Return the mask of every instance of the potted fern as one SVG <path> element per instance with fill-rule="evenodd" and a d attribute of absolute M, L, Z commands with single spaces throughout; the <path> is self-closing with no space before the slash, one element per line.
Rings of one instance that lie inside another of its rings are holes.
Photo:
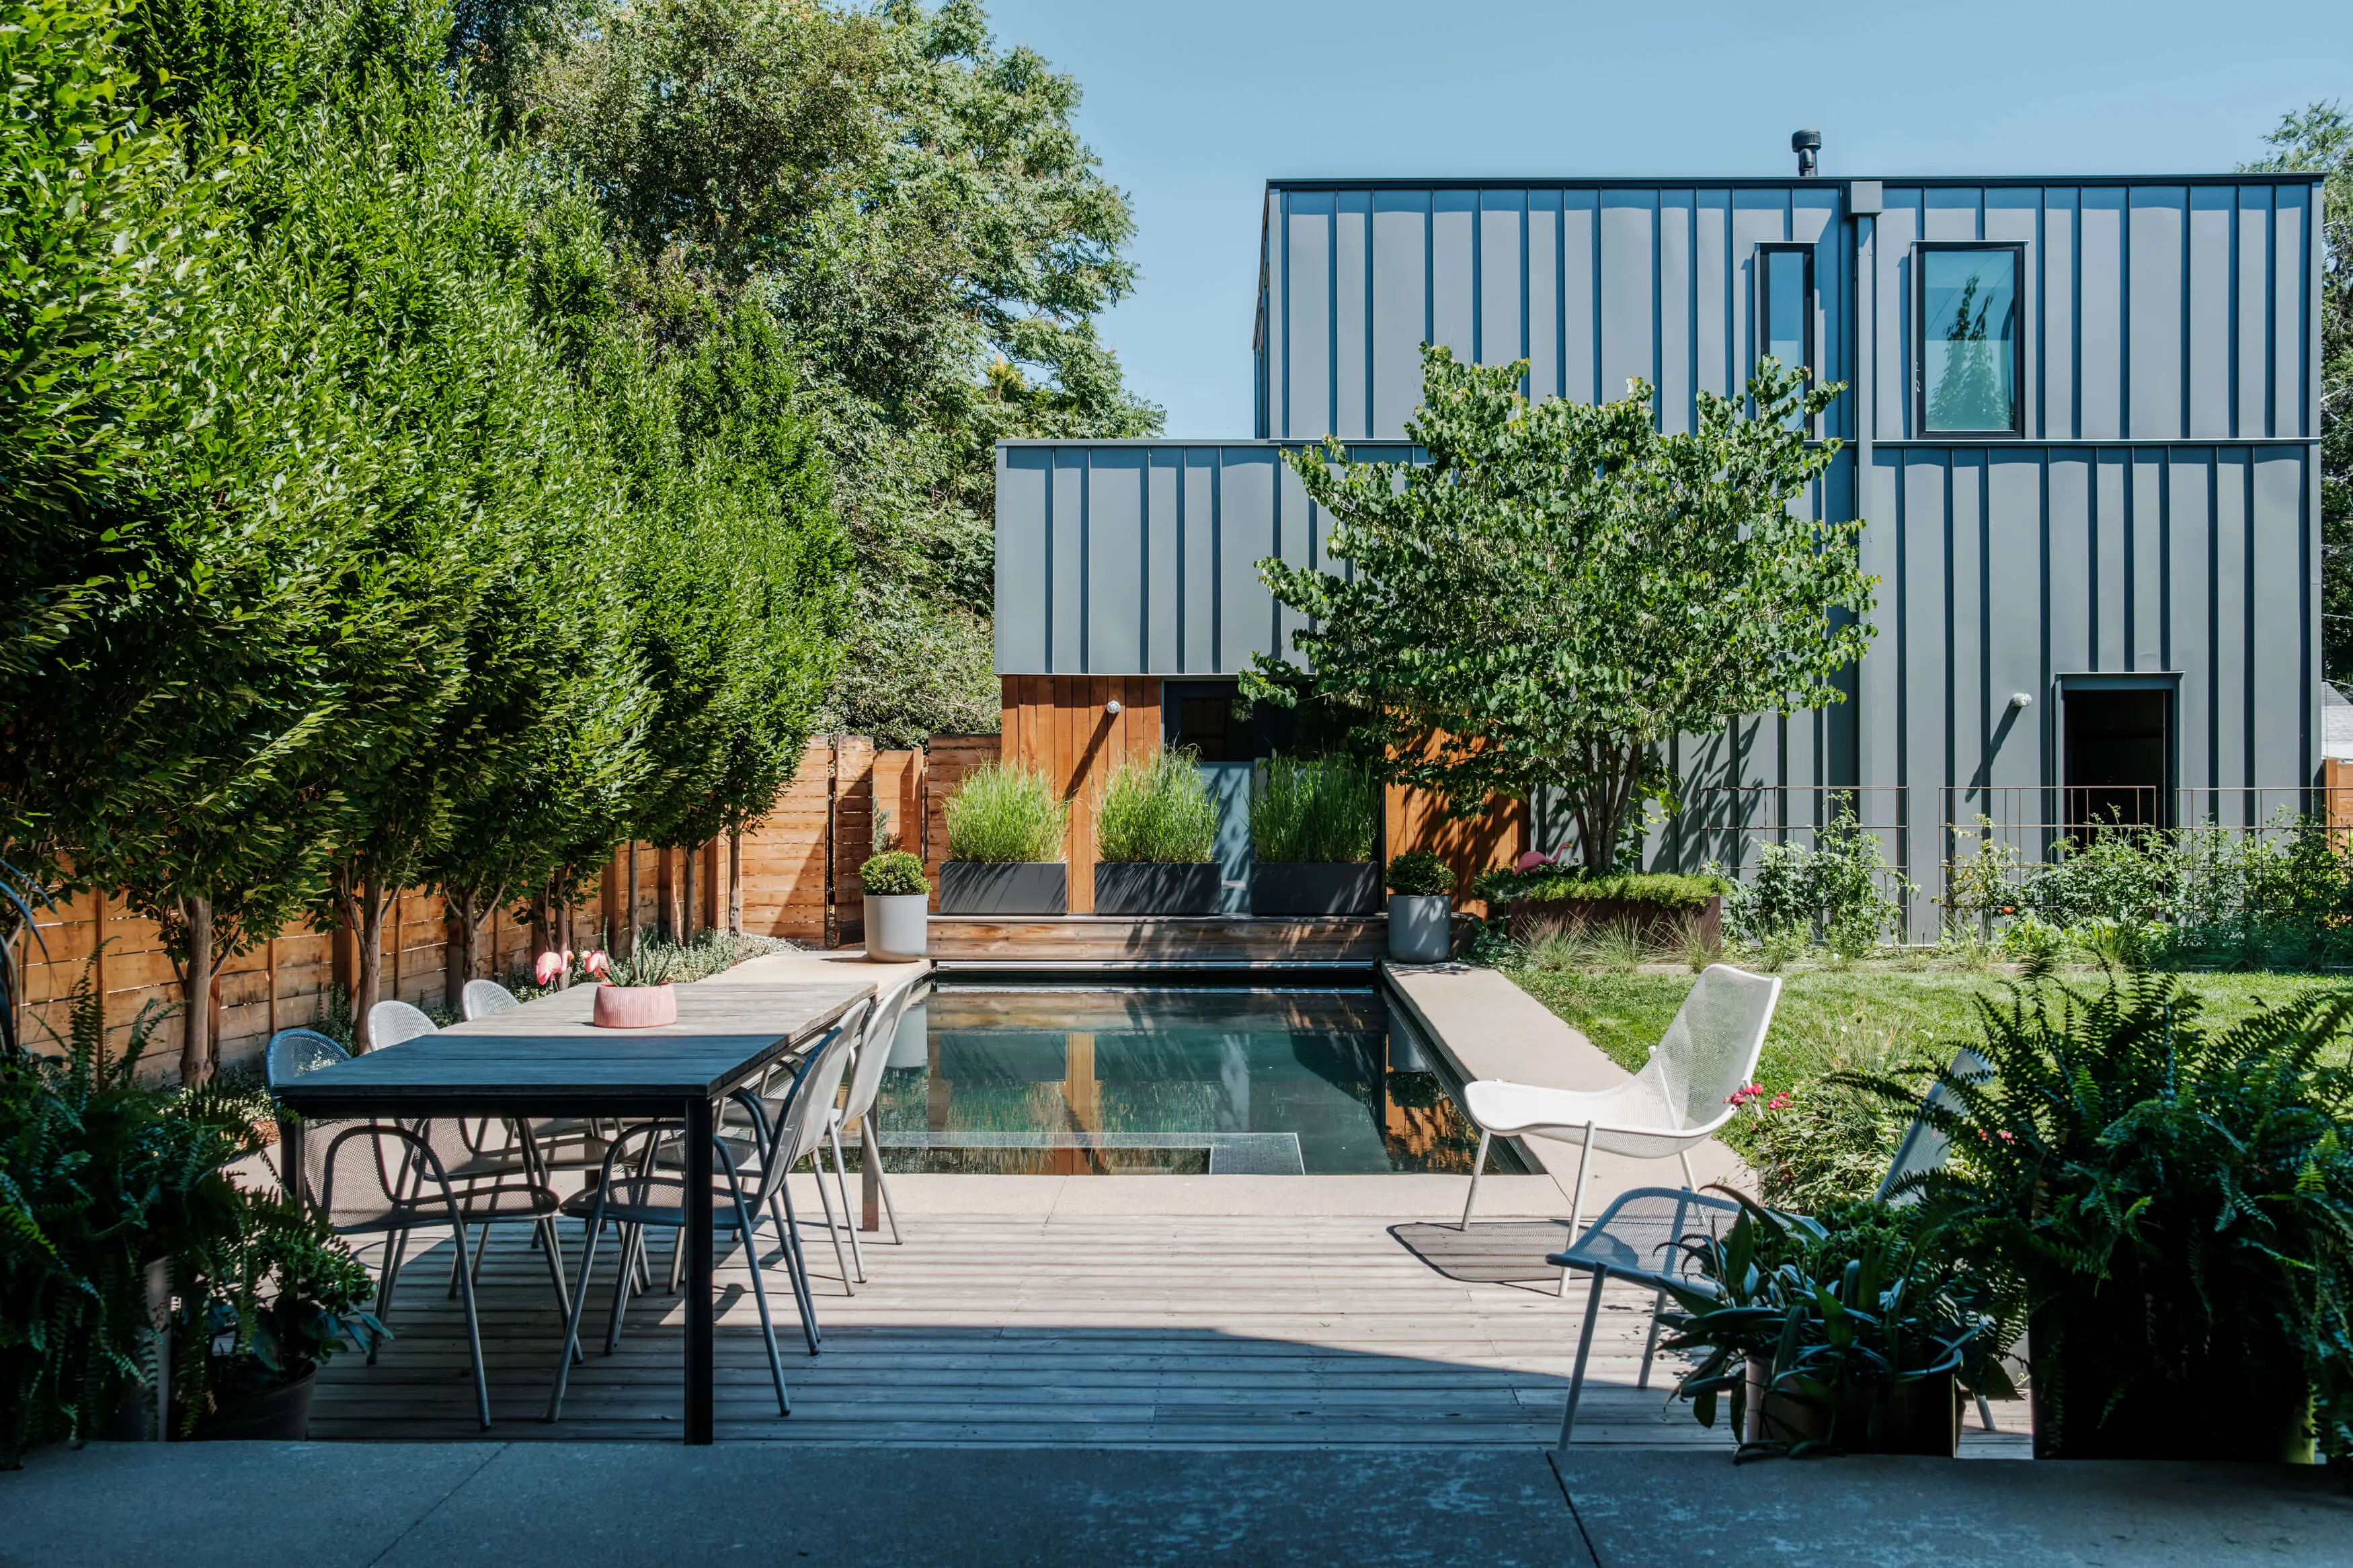
<path fill-rule="evenodd" d="M 1254 915 L 1366 915 L 1377 909 L 1379 868 L 1372 862 L 1377 827 L 1374 783 L 1368 771 L 1350 757 L 1336 755 L 1309 760 L 1271 758 L 1251 796 L 1250 825 L 1253 857 L 1250 903 Z"/>
<path fill-rule="evenodd" d="M 1108 780 L 1096 808 L 1095 910 L 1107 915 L 1208 915 L 1217 911 L 1220 878 L 1214 858 L 1218 812 L 1193 750 L 1179 748 L 1123 763 Z"/>
<path fill-rule="evenodd" d="M 1393 858 L 1388 870 L 1389 933 L 1388 952 L 1391 961 L 1423 963 L 1445 962 L 1451 954 L 1451 895 L 1456 881 L 1454 871 L 1429 849 L 1415 849 Z"/>
<path fill-rule="evenodd" d="M 930 887 L 921 858 L 903 849 L 887 848 L 867 859 L 860 868 L 866 953 L 871 961 L 896 963 L 922 960 L 927 952 L 927 912 Z"/>
<path fill-rule="evenodd" d="M 644 1028 L 675 1023 L 677 1015 L 674 982 L 684 970 L 683 954 L 669 943 L 647 942 L 627 959 L 613 959 L 603 952 L 592 952 L 585 963 L 589 975 L 600 982 L 594 997 L 591 1021 L 599 1027 Z"/>
<path fill-rule="evenodd" d="M 972 773 L 944 807 L 949 855 L 940 870 L 940 910 L 944 915 L 1063 915 L 1068 910 L 1068 866 L 1061 858 L 1068 828 L 1068 806 L 1044 773 L 1017 764 L 993 764 Z"/>

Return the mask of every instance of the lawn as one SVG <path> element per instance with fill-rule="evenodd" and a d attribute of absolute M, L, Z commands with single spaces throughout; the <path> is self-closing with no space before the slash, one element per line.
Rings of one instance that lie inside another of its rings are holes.
<path fill-rule="evenodd" d="M 1799 965 L 1789 969 L 1757 1076 L 1768 1089 L 1788 1089 L 1839 1067 L 1875 1068 L 1919 1059 L 1947 1058 L 1978 1036 L 1977 998 L 2005 1004 L 2015 975 L 1941 967 L 1901 968 L 1898 961 L 1859 963 L 1844 969 Z M 1508 976 L 1629 1070 L 1638 1068 L 1675 1013 L 1695 977 L 1653 965 L 1639 970 L 1507 969 Z M 2261 973 L 2184 974 L 2179 978 L 2200 996 L 2211 1022 L 2226 1023 L 2312 990 L 2347 985 L 2347 977 Z M 2056 982 L 2073 989 L 2097 991 L 2107 983 L 2097 967 L 2061 970 Z"/>

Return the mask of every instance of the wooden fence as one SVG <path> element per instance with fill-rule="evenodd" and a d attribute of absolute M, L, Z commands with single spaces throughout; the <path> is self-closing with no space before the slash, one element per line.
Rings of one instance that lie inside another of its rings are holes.
<path fill-rule="evenodd" d="M 586 952 L 627 929 L 663 928 L 690 934 L 728 925 L 814 948 L 862 940 L 858 867 L 871 851 L 877 805 L 889 813 L 890 827 L 934 870 L 945 852 L 939 805 L 972 766 L 996 759 L 999 741 L 992 736 L 936 736 L 927 750 L 877 752 L 865 737 L 824 737 L 810 744 L 794 781 L 733 847 L 738 875 L 730 879 L 731 845 L 723 840 L 684 850 L 626 845 L 569 912 L 568 946 Z M 161 1077 L 175 1069 L 181 1044 L 179 984 L 154 923 L 128 912 L 119 894 L 85 891 L 40 912 L 37 938 L 25 937 L 24 1037 L 39 1047 L 67 1028 L 67 998 L 87 968 L 103 1000 L 110 1043 L 119 1052 L 139 1016 L 153 1003 L 173 1010 L 150 1037 L 146 1069 Z M 211 990 L 215 1036 L 223 1065 L 254 1058 L 275 1030 L 315 1022 L 337 985 L 348 992 L 359 966 L 354 935 L 297 921 L 249 952 L 224 963 Z M 444 1005 L 455 942 L 438 896 L 417 889 L 397 895 L 385 922 L 382 994 L 428 1006 Z M 512 906 L 492 912 L 479 937 L 477 973 L 492 979 L 529 971 L 532 931 Z"/>

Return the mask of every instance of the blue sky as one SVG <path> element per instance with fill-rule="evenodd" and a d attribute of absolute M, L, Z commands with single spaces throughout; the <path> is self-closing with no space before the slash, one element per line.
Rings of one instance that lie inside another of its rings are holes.
<path fill-rule="evenodd" d="M 1250 344 L 1262 182 L 1271 175 L 1774 174 L 1794 169 L 1788 132 L 1804 124 L 1824 132 L 1824 174 L 2183 173 L 2226 170 L 2264 153 L 2260 140 L 2285 110 L 2324 98 L 2353 102 L 2353 4 L 2277 0 L 2260 5 L 2084 3 L 1843 4 L 1394 4 L 1388 0 L 1186 0 L 1175 5 L 1099 0 L 996 0 L 987 6 L 999 41 L 1027 44 L 1085 88 L 1079 128 L 1136 207 L 1141 288 L 1103 322 L 1133 388 L 1166 407 L 1172 437 L 1240 437 L 1250 433 Z"/>

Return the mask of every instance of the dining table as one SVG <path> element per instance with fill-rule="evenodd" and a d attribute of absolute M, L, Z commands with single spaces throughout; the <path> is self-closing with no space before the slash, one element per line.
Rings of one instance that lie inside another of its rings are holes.
<path fill-rule="evenodd" d="M 303 1074 L 277 1087 L 278 1099 L 289 1110 L 283 1169 L 302 1171 L 301 1120 L 563 1117 L 673 1120 L 682 1124 L 686 1255 L 683 1439 L 691 1446 L 713 1440 L 713 1134 L 722 1100 L 818 1039 L 875 990 L 873 984 L 747 984 L 717 977 L 676 987 L 677 1021 L 640 1029 L 600 1026 L 590 1021 L 596 985 L 575 985 L 480 1019 L 456 1025 Z"/>

